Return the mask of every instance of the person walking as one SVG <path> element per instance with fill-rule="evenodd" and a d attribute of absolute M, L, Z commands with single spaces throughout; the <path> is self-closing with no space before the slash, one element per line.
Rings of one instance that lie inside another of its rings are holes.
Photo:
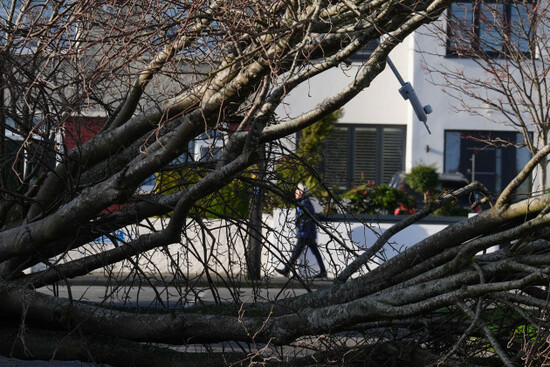
<path fill-rule="evenodd" d="M 317 227 L 315 222 L 311 216 L 314 212 L 314 208 L 309 198 L 309 192 L 306 186 L 302 184 L 299 184 L 295 192 L 295 197 L 298 202 L 296 213 L 296 228 L 297 242 L 292 252 L 291 257 L 287 264 L 281 269 L 277 268 L 275 271 L 282 275 L 287 276 L 300 255 L 307 246 L 312 252 L 318 263 L 320 271 L 314 278 L 327 278 L 327 272 L 317 244 Z"/>

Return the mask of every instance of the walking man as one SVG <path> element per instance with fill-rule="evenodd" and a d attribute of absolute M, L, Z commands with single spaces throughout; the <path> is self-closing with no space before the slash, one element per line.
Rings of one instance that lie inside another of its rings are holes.
<path fill-rule="evenodd" d="M 314 208 L 309 198 L 309 192 L 306 186 L 302 184 L 299 184 L 295 192 L 295 197 L 298 202 L 296 214 L 296 229 L 297 241 L 288 264 L 281 269 L 276 269 L 277 272 L 282 275 L 287 276 L 293 266 L 300 255 L 307 245 L 317 260 L 320 270 L 319 274 L 316 275 L 315 278 L 323 278 L 327 277 L 327 272 L 317 245 L 317 227 L 315 222 L 311 216 L 314 212 Z"/>

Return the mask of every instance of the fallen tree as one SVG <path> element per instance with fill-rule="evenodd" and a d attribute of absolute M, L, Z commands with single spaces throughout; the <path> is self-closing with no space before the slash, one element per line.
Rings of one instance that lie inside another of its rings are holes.
<path fill-rule="evenodd" d="M 510 196 L 550 150 L 544 146 L 487 211 L 427 238 L 368 272 L 365 266 L 394 234 L 442 206 L 474 191 L 488 194 L 478 182 L 456 193 L 451 192 L 389 230 L 367 250 L 358 254 L 342 242 L 342 249 L 355 257 L 330 286 L 298 296 L 261 297 L 260 290 L 270 284 L 269 276 L 249 283 L 256 295 L 252 301 L 238 296 L 247 262 L 234 259 L 225 267 L 217 260 L 219 243 L 205 223 L 209 215 L 228 220 L 249 235 L 247 214 L 235 210 L 236 197 L 221 194 L 237 181 L 246 189 L 261 187 L 293 204 L 291 195 L 272 183 L 279 177 L 273 167 L 284 147 L 264 157 L 260 146 L 279 147 L 279 140 L 308 126 L 338 109 L 365 88 L 383 70 L 389 51 L 419 26 L 437 18 L 451 1 L 270 1 L 195 1 L 184 3 L 135 1 L 13 1 L 3 8 L 0 78 L 3 168 L 0 245 L 1 356 L 25 359 L 73 359 L 118 365 L 181 365 L 183 360 L 197 365 L 242 364 L 281 364 L 466 365 L 534 363 L 547 355 L 547 311 L 549 193 L 513 203 Z M 296 117 L 278 117 L 276 110 L 289 92 L 312 77 L 341 64 L 364 45 L 382 35 L 381 41 L 359 70 L 352 83 L 306 113 Z M 72 279 L 102 269 L 111 279 L 108 293 L 124 299 L 117 275 L 137 286 L 152 286 L 157 293 L 157 308 L 125 307 L 108 302 L 93 303 L 73 298 L 70 292 Z M 226 134 L 225 146 L 206 145 L 214 159 L 205 161 L 185 159 L 191 141 L 202 138 L 213 143 L 212 130 Z M 107 117 L 85 141 L 82 131 L 89 126 L 78 121 L 91 110 Z M 151 251 L 162 253 L 171 260 L 173 275 L 159 274 Z M 198 275 L 190 274 L 180 257 L 197 256 L 203 268 Z M 199 278 L 208 280 L 206 286 L 215 296 L 215 304 L 201 304 Z M 74 148 L 61 149 L 54 140 L 59 134 L 72 135 Z M 141 184 L 153 174 L 163 183 L 144 193 Z M 168 287 L 177 287 L 176 305 L 161 302 Z M 224 302 L 218 294 L 222 286 L 230 291 L 232 302 Z M 23 270 L 43 262 L 47 269 L 29 274 Z M 68 287 L 69 297 L 56 296 L 56 286 Z M 263 236 L 262 241 L 274 257 L 281 256 Z M 501 250 L 485 255 L 483 251 L 498 244 Z M 154 226 L 150 218 L 162 218 L 162 226 Z M 121 236 L 119 231 L 131 228 L 132 236 Z M 36 291 L 51 286 L 54 292 Z M 187 233 L 194 226 L 195 238 Z"/>

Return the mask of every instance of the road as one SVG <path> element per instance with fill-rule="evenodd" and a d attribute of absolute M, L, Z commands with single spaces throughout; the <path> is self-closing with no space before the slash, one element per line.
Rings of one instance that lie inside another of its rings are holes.
<path fill-rule="evenodd" d="M 215 299 L 230 303 L 236 296 L 244 302 L 253 302 L 255 297 L 259 300 L 270 300 L 290 297 L 308 292 L 299 282 L 290 282 L 285 278 L 279 278 L 273 279 L 268 288 L 257 289 L 247 286 L 231 291 L 223 287 L 219 287 L 214 291 L 204 281 L 194 288 L 199 290 L 195 293 L 191 293 L 189 288 L 183 287 L 158 287 L 154 288 L 150 286 L 135 287 L 124 285 L 118 287 L 108 286 L 106 281 L 97 277 L 88 277 L 76 280 L 70 288 L 66 286 L 48 287 L 40 288 L 39 291 L 46 294 L 53 294 L 66 298 L 71 297 L 75 300 L 98 303 L 103 302 L 132 307 L 138 306 L 143 307 L 167 307 L 172 308 L 191 307 L 198 302 L 214 303 Z M 25 361 L 0 357 L 0 367 L 94 367 L 94 364 L 75 361 Z M 319 280 L 308 284 L 312 289 L 327 286 L 331 282 Z"/>
<path fill-rule="evenodd" d="M 137 306 L 144 307 L 190 307 L 198 303 L 210 304 L 216 301 L 223 302 L 233 302 L 237 299 L 242 302 L 264 301 L 290 297 L 308 292 L 296 282 L 287 283 L 287 279 L 279 279 L 271 283 L 269 287 L 253 288 L 246 284 L 240 288 L 229 289 L 223 286 L 211 287 L 205 282 L 198 282 L 192 289 L 188 286 L 171 286 L 167 287 L 158 285 L 154 287 L 146 285 L 136 286 L 126 285 L 127 283 L 116 287 L 103 282 L 77 282 L 69 287 L 65 286 L 48 287 L 40 288 L 39 292 L 56 295 L 60 297 L 89 302 L 102 302 L 133 307 Z M 312 289 L 327 286 L 329 281 L 318 281 L 308 284 Z"/>

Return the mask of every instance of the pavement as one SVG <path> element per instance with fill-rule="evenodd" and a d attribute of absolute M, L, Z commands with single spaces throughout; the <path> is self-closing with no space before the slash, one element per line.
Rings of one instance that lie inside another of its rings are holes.
<path fill-rule="evenodd" d="M 97 367 L 98 365 L 96 364 L 77 361 L 61 361 L 57 360 L 47 361 L 32 361 L 13 359 L 9 359 L 0 357 L 0 367 Z"/>
<path fill-rule="evenodd" d="M 310 286 L 314 285 L 316 289 L 322 287 L 332 284 L 333 280 L 329 278 L 314 279 L 312 278 L 303 278 L 304 282 L 298 281 L 295 277 L 289 278 L 284 276 L 276 275 L 268 278 L 264 278 L 260 281 L 252 281 L 244 278 L 233 282 L 244 286 L 250 286 L 254 284 L 268 285 L 269 287 L 280 288 L 303 288 L 305 283 Z M 117 278 L 94 274 L 89 274 L 70 279 L 70 284 L 75 285 L 103 285 L 116 283 L 119 284 L 125 284 L 132 283 L 132 278 L 125 276 L 120 276 Z M 213 282 L 218 285 L 229 284 L 228 278 L 216 277 L 210 277 L 210 281 L 204 277 L 190 276 L 185 284 L 189 284 L 204 285 Z M 175 280 L 173 276 L 169 275 L 163 275 L 157 279 L 151 277 L 149 280 L 153 285 L 170 284 L 176 284 L 182 281 Z"/>
<path fill-rule="evenodd" d="M 255 298 L 259 300 L 270 300 L 298 295 L 330 285 L 332 281 L 325 279 L 308 280 L 303 282 L 280 276 L 270 278 L 268 283 L 257 284 L 256 288 L 251 281 L 244 280 L 231 289 L 222 286 L 227 279 L 214 279 L 213 282 L 218 286 L 215 290 L 209 287 L 209 282 L 204 279 L 195 279 L 193 283 L 194 287 L 199 292 L 182 294 L 182 291 L 189 290 L 189 284 L 179 284 L 174 279 L 164 278 L 164 284 L 171 284 L 167 287 L 162 286 L 163 282 L 159 281 L 153 281 L 148 285 L 142 283 L 139 287 L 129 279 L 110 279 L 100 275 L 88 275 L 69 280 L 70 288 L 60 282 L 56 287 L 42 287 L 39 291 L 48 294 L 54 294 L 60 297 L 66 297 L 70 294 L 73 299 L 91 302 L 107 302 L 130 307 L 141 306 L 164 307 L 191 307 L 199 300 L 205 303 L 214 303 L 215 297 L 219 300 L 230 302 L 236 297 L 245 302 L 251 301 Z M 30 361 L 0 357 L 0 367 L 93 367 L 98 365 L 77 361 Z"/>
<path fill-rule="evenodd" d="M 115 279 L 97 275 L 87 275 L 69 280 L 70 287 L 61 282 L 56 286 L 41 287 L 38 291 L 48 294 L 90 302 L 105 302 L 119 306 L 136 307 L 155 307 L 166 308 L 191 307 L 198 303 L 233 302 L 237 300 L 242 302 L 265 301 L 291 297 L 329 286 L 332 282 L 327 279 L 299 281 L 282 277 L 273 277 L 261 283 L 257 283 L 246 280 L 238 282 L 229 282 L 225 279 L 196 279 L 186 282 L 177 281 L 165 276 L 162 281 L 152 280 L 148 283 L 133 281 L 129 278 L 121 279 Z"/>

